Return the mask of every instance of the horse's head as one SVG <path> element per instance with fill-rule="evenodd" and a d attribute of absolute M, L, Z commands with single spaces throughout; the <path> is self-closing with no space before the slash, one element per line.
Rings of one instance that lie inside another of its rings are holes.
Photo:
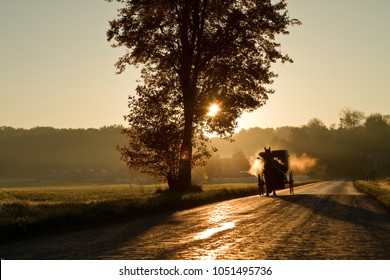
<path fill-rule="evenodd" d="M 262 154 L 263 160 L 264 158 L 265 163 L 268 163 L 272 161 L 273 159 L 272 152 L 271 154 L 271 149 L 269 146 L 268 150 L 265 146 L 264 148 L 265 152 L 263 153 Z"/>

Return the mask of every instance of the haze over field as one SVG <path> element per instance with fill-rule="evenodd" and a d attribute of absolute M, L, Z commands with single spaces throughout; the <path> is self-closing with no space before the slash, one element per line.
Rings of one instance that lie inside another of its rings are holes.
<path fill-rule="evenodd" d="M 208 161 L 206 166 L 195 169 L 193 179 L 199 183 L 218 178 L 240 178 L 255 175 L 261 170 L 260 162 L 255 160 L 259 152 L 269 145 L 273 149 L 287 149 L 290 155 L 290 167 L 295 174 L 308 175 L 315 177 L 344 177 L 371 178 L 390 175 L 390 118 L 382 115 L 376 114 L 367 117 L 366 121 L 353 128 L 327 128 L 321 121 L 314 119 L 304 126 L 298 127 L 280 127 L 275 129 L 253 128 L 242 130 L 233 137 L 234 142 L 213 138 L 210 144 L 219 150 Z M 120 154 L 116 149 L 116 145 L 125 145 L 126 139 L 117 125 L 98 129 L 58 129 L 43 127 L 26 130 L 0 126 L 0 181 L 25 180 L 56 182 L 62 181 L 75 182 L 89 182 L 93 181 L 146 183 L 151 182 L 150 178 L 133 171 L 129 172 L 124 162 L 120 161 Z"/>

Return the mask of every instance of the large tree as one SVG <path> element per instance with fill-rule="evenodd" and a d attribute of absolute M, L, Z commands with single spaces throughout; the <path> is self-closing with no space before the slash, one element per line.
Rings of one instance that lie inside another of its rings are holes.
<path fill-rule="evenodd" d="M 115 41 L 113 47 L 124 47 L 128 50 L 118 61 L 116 65 L 120 74 L 127 65 L 141 65 L 144 84 L 137 88 L 138 98 L 143 98 L 145 92 L 154 93 L 166 101 L 170 100 L 170 109 L 179 112 L 174 116 L 180 116 L 175 125 L 180 137 L 176 153 L 178 162 L 178 171 L 177 182 L 180 189 L 188 189 L 191 184 L 191 169 L 193 161 L 193 149 L 195 140 L 204 138 L 204 133 L 213 131 L 222 137 L 229 137 L 233 132 L 237 124 L 237 119 L 245 111 L 252 111 L 264 105 L 269 95 L 275 91 L 269 86 L 277 75 L 271 70 L 271 64 L 277 62 L 293 62 L 288 55 L 282 54 L 279 43 L 274 40 L 277 34 L 288 34 L 288 26 L 301 23 L 289 17 L 286 1 L 253 0 L 116 0 L 124 5 L 118 12 L 117 18 L 111 21 L 107 36 L 109 41 Z M 218 104 L 220 111 L 215 117 L 207 116 L 207 109 L 212 102 Z M 130 115 L 141 115 L 139 111 L 131 111 Z M 166 107 L 167 103 L 163 102 L 155 106 Z M 156 120 L 157 125 L 162 120 Z"/>

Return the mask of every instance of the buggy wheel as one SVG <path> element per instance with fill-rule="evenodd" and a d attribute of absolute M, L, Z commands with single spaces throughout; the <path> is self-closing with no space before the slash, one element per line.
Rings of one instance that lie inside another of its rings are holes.
<path fill-rule="evenodd" d="M 294 185 L 293 174 L 291 170 L 289 172 L 289 180 L 290 194 L 294 194 Z"/>

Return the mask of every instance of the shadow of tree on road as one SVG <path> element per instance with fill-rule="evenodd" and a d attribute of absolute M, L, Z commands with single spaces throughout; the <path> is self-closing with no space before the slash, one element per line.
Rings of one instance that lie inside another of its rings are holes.
<path fill-rule="evenodd" d="M 168 220 L 172 213 L 163 213 L 154 215 L 150 217 L 140 218 L 133 221 L 97 227 L 91 229 L 65 233 L 13 242 L 0 246 L 1 258 L 6 259 L 29 259 L 40 260 L 51 259 L 70 260 L 93 259 L 104 259 L 104 256 L 131 242 L 155 226 Z"/>

